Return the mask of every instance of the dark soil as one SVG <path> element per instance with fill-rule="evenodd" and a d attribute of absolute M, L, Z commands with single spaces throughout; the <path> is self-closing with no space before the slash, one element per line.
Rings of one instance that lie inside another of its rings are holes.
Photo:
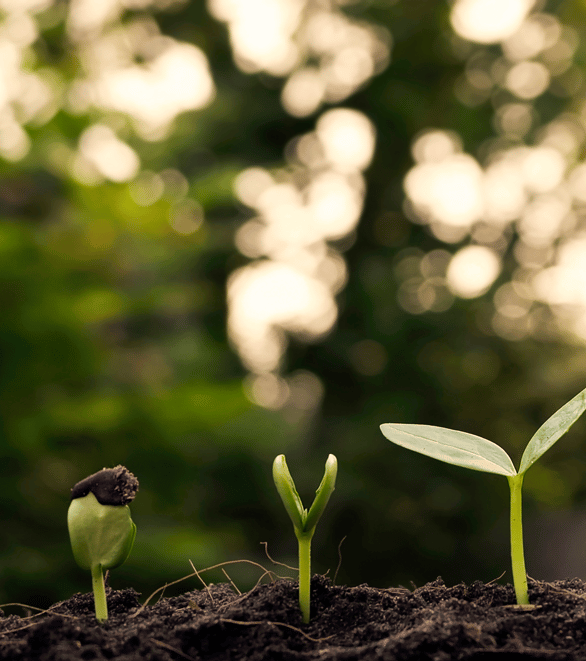
<path fill-rule="evenodd" d="M 444 661 L 466 659 L 485 660 L 500 656 L 505 659 L 586 660 L 586 584 L 578 579 L 548 583 L 530 582 L 531 610 L 516 607 L 512 586 L 477 583 L 446 588 L 441 579 L 417 589 L 333 586 L 329 579 L 315 575 L 312 582 L 312 619 L 309 625 L 302 624 L 297 602 L 296 583 L 284 580 L 258 586 L 241 596 L 228 584 L 219 584 L 140 607 L 139 596 L 134 590 L 108 591 L 110 618 L 103 626 L 94 619 L 92 594 L 76 595 L 31 620 L 14 615 L 0 616 L 0 661 L 60 661 L 106 659 L 160 661 L 201 660 L 226 661 L 370 660 L 389 661 L 413 659 Z"/>

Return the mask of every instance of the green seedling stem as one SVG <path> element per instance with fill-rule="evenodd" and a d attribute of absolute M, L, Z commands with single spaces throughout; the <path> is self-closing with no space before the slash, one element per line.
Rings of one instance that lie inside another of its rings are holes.
<path fill-rule="evenodd" d="M 101 622 L 108 620 L 108 612 L 104 578 L 102 565 L 98 564 L 91 565 L 92 588 L 94 596 L 94 600 L 96 619 Z"/>
<path fill-rule="evenodd" d="M 91 572 L 96 617 L 98 621 L 103 622 L 108 619 L 108 612 L 103 571 L 120 566 L 127 558 L 132 548 L 136 533 L 136 527 L 131 518 L 128 503 L 132 501 L 138 489 L 138 480 L 124 466 L 118 466 L 112 469 L 104 469 L 77 483 L 72 490 L 72 498 L 68 512 L 68 527 L 73 554 L 78 566 Z"/>
<path fill-rule="evenodd" d="M 286 463 L 285 456 L 281 454 L 275 458 L 273 465 L 273 477 L 277 490 L 292 521 L 296 537 L 298 541 L 299 565 L 299 602 L 304 624 L 310 622 L 310 590 L 311 568 L 311 542 L 317 523 L 323 512 L 335 487 L 337 472 L 337 458 L 331 453 L 326 462 L 324 475 L 316 493 L 313 503 L 308 511 L 304 508 Z"/>
<path fill-rule="evenodd" d="M 381 431 L 387 439 L 398 445 L 442 461 L 474 470 L 502 475 L 507 477 L 510 490 L 510 525 L 511 555 L 513 582 L 518 604 L 529 604 L 523 544 L 522 517 L 522 485 L 526 471 L 553 445 L 565 434 L 586 409 L 586 388 L 552 415 L 537 431 L 527 445 L 523 453 L 518 472 L 509 456 L 501 447 L 486 439 L 468 433 L 433 426 L 389 423 L 381 425 Z"/>
<path fill-rule="evenodd" d="M 524 473 L 507 477 L 510 489 L 510 538 L 512 570 L 517 603 L 522 604 L 529 604 L 527 578 L 525 563 L 522 524 L 522 485 L 524 477 Z"/>

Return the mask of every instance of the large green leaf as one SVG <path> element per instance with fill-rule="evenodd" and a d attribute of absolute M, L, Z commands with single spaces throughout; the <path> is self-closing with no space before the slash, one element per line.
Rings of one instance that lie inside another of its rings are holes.
<path fill-rule="evenodd" d="M 546 421 L 537 431 L 528 443 L 522 456 L 519 473 L 523 473 L 569 430 L 576 420 L 583 414 L 586 409 L 586 388 L 563 406 Z"/>
<path fill-rule="evenodd" d="M 501 447 L 481 437 L 464 432 L 426 425 L 385 423 L 381 425 L 381 431 L 387 439 L 398 445 L 442 461 L 475 470 L 509 476 L 515 475 L 516 471 L 511 459 Z"/>

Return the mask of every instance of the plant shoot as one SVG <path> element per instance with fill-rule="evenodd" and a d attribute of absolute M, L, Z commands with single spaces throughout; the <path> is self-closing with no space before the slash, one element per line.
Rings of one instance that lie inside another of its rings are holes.
<path fill-rule="evenodd" d="M 586 388 L 564 405 L 541 426 L 530 440 L 523 453 L 518 472 L 507 453 L 499 446 L 488 440 L 468 433 L 427 425 L 386 423 L 381 425 L 381 431 L 387 439 L 398 445 L 447 463 L 479 471 L 498 474 L 507 477 L 510 489 L 510 532 L 513 581 L 518 604 L 529 604 L 523 544 L 521 490 L 525 473 L 545 452 L 563 436 L 586 409 Z"/>
<path fill-rule="evenodd" d="M 137 478 L 124 467 L 120 465 L 110 469 L 105 468 L 79 482 L 73 487 L 67 520 L 72 549 L 75 560 L 80 567 L 91 571 L 96 617 L 100 623 L 108 619 L 108 613 L 103 571 L 117 567 L 124 563 L 131 551 L 136 533 L 136 527 L 131 518 L 128 505 L 134 498 L 139 486 Z"/>
<path fill-rule="evenodd" d="M 282 453 L 273 462 L 273 477 L 277 490 L 292 521 L 298 542 L 299 560 L 299 603 L 304 623 L 309 623 L 310 617 L 311 544 L 316 525 L 324 510 L 335 487 L 337 472 L 337 460 L 333 453 L 329 455 L 325 465 L 325 472 L 309 511 L 304 508 L 286 463 L 285 457 Z"/>

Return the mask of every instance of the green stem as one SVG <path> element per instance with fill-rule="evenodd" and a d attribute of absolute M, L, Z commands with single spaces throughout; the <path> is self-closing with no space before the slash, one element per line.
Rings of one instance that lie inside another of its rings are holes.
<path fill-rule="evenodd" d="M 311 541 L 314 530 L 309 533 L 297 533 L 299 552 L 299 603 L 303 621 L 306 625 L 310 620 L 310 592 L 311 570 Z"/>
<path fill-rule="evenodd" d="M 102 570 L 102 566 L 98 564 L 91 567 L 92 585 L 94 596 L 96 619 L 101 622 L 108 620 L 108 613 L 106 596 Z"/>
<path fill-rule="evenodd" d="M 524 473 L 513 476 L 507 476 L 510 488 L 510 525 L 511 553 L 513 580 L 518 605 L 519 604 L 529 604 L 527 581 L 527 577 L 525 565 L 523 542 L 522 517 L 522 486 Z"/>

